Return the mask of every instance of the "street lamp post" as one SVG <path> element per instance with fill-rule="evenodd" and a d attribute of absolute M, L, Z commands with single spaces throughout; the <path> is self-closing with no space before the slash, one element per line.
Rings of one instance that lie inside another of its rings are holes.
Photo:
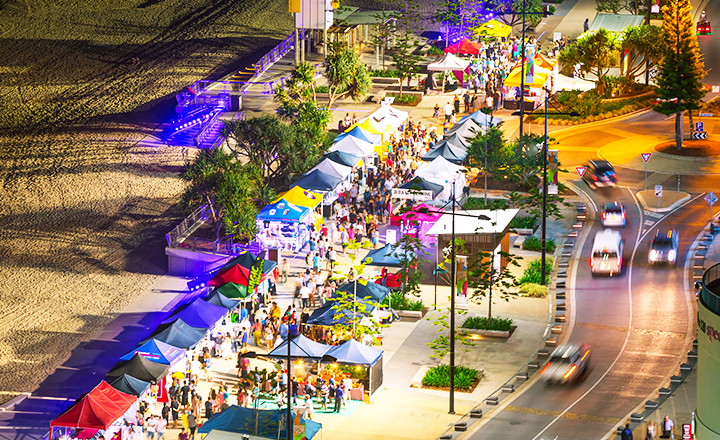
<path fill-rule="evenodd" d="M 451 272 L 450 276 L 451 286 L 450 294 L 451 298 L 450 323 L 450 372 L 449 383 L 450 387 L 449 402 L 449 414 L 455 414 L 454 408 L 455 362 L 455 308 L 456 266 L 455 231 L 455 185 L 453 182 L 452 193 L 452 209 L 451 232 Z"/>
<path fill-rule="evenodd" d="M 526 0 L 523 0 L 522 9 L 522 30 L 521 53 L 520 55 L 521 59 L 521 70 L 520 74 L 521 78 L 520 97 L 519 103 L 520 107 L 520 119 L 519 132 L 522 137 L 523 133 L 524 113 L 524 86 L 525 70 L 524 72 L 525 64 L 526 50 L 525 46 L 526 10 Z"/>

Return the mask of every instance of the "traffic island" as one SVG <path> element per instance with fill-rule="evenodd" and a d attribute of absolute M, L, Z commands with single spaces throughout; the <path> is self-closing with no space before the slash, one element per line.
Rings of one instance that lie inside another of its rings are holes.
<path fill-rule="evenodd" d="M 683 192 L 664 190 L 655 191 L 655 189 L 647 189 L 649 190 L 638 191 L 636 195 L 644 210 L 655 212 L 668 212 L 676 208 L 690 199 L 690 194 Z"/>
<path fill-rule="evenodd" d="M 711 157 L 720 156 L 720 142 L 713 140 L 704 139 L 706 140 L 684 140 L 682 144 L 682 149 L 678 150 L 676 147 L 676 143 L 674 140 L 661 143 L 655 146 L 655 151 L 666 154 L 678 156 L 691 157 Z"/>

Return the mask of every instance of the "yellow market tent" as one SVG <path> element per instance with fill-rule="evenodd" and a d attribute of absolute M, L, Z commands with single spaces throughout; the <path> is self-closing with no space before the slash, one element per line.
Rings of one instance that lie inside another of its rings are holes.
<path fill-rule="evenodd" d="M 303 189 L 298 186 L 296 186 L 284 193 L 282 193 L 278 199 L 272 202 L 276 203 L 282 199 L 294 205 L 313 209 L 321 203 L 324 195 Z"/>
<path fill-rule="evenodd" d="M 357 126 L 371 133 L 382 135 L 382 145 L 375 146 L 375 152 L 382 157 L 384 150 L 384 145 L 387 145 L 391 135 L 396 131 L 396 127 L 377 121 L 371 116 L 359 122 Z"/>
<path fill-rule="evenodd" d="M 512 28 L 509 26 L 501 23 L 494 19 L 482 24 L 478 26 L 473 30 L 473 34 L 476 36 L 503 37 L 507 37 L 511 34 Z"/>
<path fill-rule="evenodd" d="M 541 88 L 547 82 L 550 75 L 546 70 L 542 69 L 536 67 L 535 70 L 532 83 L 525 82 L 525 87 L 537 88 Z M 505 87 L 520 87 L 521 83 L 521 69 L 517 68 L 512 71 L 506 79 L 504 83 Z"/>

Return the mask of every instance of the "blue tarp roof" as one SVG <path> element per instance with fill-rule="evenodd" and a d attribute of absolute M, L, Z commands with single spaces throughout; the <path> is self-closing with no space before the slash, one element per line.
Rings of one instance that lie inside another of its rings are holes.
<path fill-rule="evenodd" d="M 151 339 L 120 358 L 120 360 L 129 360 L 137 353 L 150 360 L 156 362 L 171 365 L 186 356 L 184 350 L 155 339 Z"/>
<path fill-rule="evenodd" d="M 338 287 L 337 290 L 351 293 L 351 295 L 354 291 L 357 298 L 368 299 L 372 301 L 381 302 L 389 293 L 389 288 L 363 279 L 361 279 L 350 283 L 346 283 Z"/>
<path fill-rule="evenodd" d="M 346 136 L 352 136 L 357 138 L 371 143 L 374 145 L 379 145 L 382 141 L 382 135 L 378 134 L 374 134 L 367 131 L 356 125 L 352 130 L 344 132 L 340 134 L 334 139 L 333 143 L 337 142 L 341 140 Z"/>
<path fill-rule="evenodd" d="M 395 254 L 395 250 L 392 245 L 387 245 L 387 244 L 381 248 L 370 251 L 367 256 L 362 261 L 366 261 L 368 258 L 372 260 L 366 265 L 376 266 L 395 267 L 400 267 L 400 263 L 399 259 Z"/>
<path fill-rule="evenodd" d="M 199 341 L 203 339 L 208 330 L 207 328 L 198 328 L 190 326 L 181 319 L 177 319 L 171 324 L 166 327 L 163 326 L 158 328 L 151 338 L 154 338 L 173 346 L 185 349 L 194 347 Z"/>
<path fill-rule="evenodd" d="M 338 304 L 338 303 L 332 299 L 328 301 L 321 307 L 313 311 L 307 323 L 310 325 L 319 325 L 330 326 L 338 324 L 348 325 L 353 321 L 351 321 L 353 313 L 352 310 L 336 310 L 332 308 Z M 365 312 L 372 312 L 378 303 L 373 300 L 358 299 L 358 303 L 362 302 L 365 306 Z"/>
<path fill-rule="evenodd" d="M 414 179 L 399 186 L 398 188 L 405 189 L 424 190 L 433 191 L 433 199 L 437 197 L 445 188 L 441 185 L 430 182 L 420 177 L 415 177 Z"/>
<path fill-rule="evenodd" d="M 323 173 L 319 170 L 316 170 L 304 175 L 289 187 L 291 188 L 297 186 L 309 191 L 326 192 L 332 191 L 334 189 L 342 182 L 341 178 Z"/>
<path fill-rule="evenodd" d="M 141 395 L 150 387 L 151 383 L 136 378 L 127 374 L 123 374 L 109 384 L 118 390 L 127 394 L 135 395 L 139 397 Z"/>
<path fill-rule="evenodd" d="M 339 345 L 333 347 L 328 351 L 327 355 L 336 359 L 335 363 L 342 364 L 359 365 L 372 366 L 383 357 L 383 351 L 365 345 L 353 339 L 349 339 L 349 340 Z"/>
<path fill-rule="evenodd" d="M 318 359 L 322 358 L 331 347 L 328 345 L 318 343 L 302 335 L 300 335 L 290 340 L 290 358 Z M 287 347 L 288 341 L 286 340 L 270 352 L 267 356 L 273 358 L 287 357 L 288 348 Z"/>
<path fill-rule="evenodd" d="M 229 309 L 234 309 L 241 301 L 237 299 L 232 299 L 227 297 L 221 293 L 216 289 L 215 289 L 212 294 L 208 297 L 207 301 L 211 304 Z"/>
<path fill-rule="evenodd" d="M 430 161 L 434 160 L 439 156 L 441 156 L 450 162 L 454 163 L 459 165 L 463 163 L 468 154 L 466 149 L 454 146 L 448 142 L 442 140 L 433 148 L 426 153 L 422 158 L 423 161 Z"/>
<path fill-rule="evenodd" d="M 234 405 L 225 410 L 215 414 L 199 428 L 198 432 L 202 434 L 206 434 L 213 430 L 261 436 L 271 438 L 277 438 L 281 421 L 286 415 L 286 410 L 256 410 L 249 408 L 245 408 Z M 257 432 L 254 431 L 257 425 Z"/>
<path fill-rule="evenodd" d="M 299 222 L 306 223 L 310 217 L 311 210 L 309 208 L 298 206 L 281 199 L 278 202 L 267 205 L 263 208 L 257 216 L 257 219 L 261 221 L 275 221 L 297 223 Z M 305 189 L 310 189 L 308 188 L 302 187 Z"/>
<path fill-rule="evenodd" d="M 324 158 L 335 162 L 343 165 L 352 167 L 358 163 L 362 158 L 358 156 L 345 152 L 341 151 L 334 151 L 324 156 Z"/>
<path fill-rule="evenodd" d="M 201 328 L 211 328 L 229 312 L 226 308 L 209 303 L 202 299 L 198 298 L 180 311 L 165 319 L 161 324 L 167 324 L 173 322 L 178 319 L 182 319 L 184 322 L 192 327 Z"/>

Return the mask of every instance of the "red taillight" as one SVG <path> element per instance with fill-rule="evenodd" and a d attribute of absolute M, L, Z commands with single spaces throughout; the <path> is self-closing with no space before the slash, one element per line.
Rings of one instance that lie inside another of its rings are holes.
<path fill-rule="evenodd" d="M 606 212 L 603 212 L 602 214 L 602 218 L 605 219 L 606 217 Z"/>
<path fill-rule="evenodd" d="M 596 176 L 594 175 L 591 176 L 594 181 L 597 181 L 598 180 Z"/>
<path fill-rule="evenodd" d="M 564 375 L 564 379 L 568 379 L 573 373 L 576 370 L 577 366 L 576 364 L 573 364 L 566 374 Z"/>
<path fill-rule="evenodd" d="M 618 268 L 620 268 L 622 259 L 623 258 L 619 257 L 618 256 L 617 263 Z"/>
<path fill-rule="evenodd" d="M 580 360 L 581 362 L 589 355 L 590 351 L 591 350 L 587 350 Z"/>
<path fill-rule="evenodd" d="M 594 257 L 591 257 L 590 264 L 592 268 L 594 265 Z"/>
<path fill-rule="evenodd" d="M 541 371 L 540 369 L 539 375 L 541 375 L 547 370 L 551 363 L 549 361 L 542 369 Z"/>
<path fill-rule="evenodd" d="M 625 211 L 622 211 L 621 215 L 622 219 L 625 219 L 626 217 L 626 215 Z"/>

